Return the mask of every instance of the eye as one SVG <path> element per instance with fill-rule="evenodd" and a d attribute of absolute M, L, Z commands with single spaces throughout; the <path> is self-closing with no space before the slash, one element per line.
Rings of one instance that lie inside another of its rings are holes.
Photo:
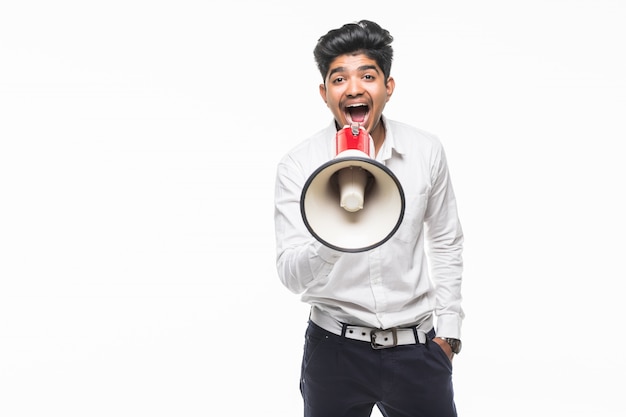
<path fill-rule="evenodd" d="M 336 84 L 339 83 L 340 83 L 344 81 L 344 78 L 342 77 L 338 77 L 334 79 L 333 78 L 332 83 Z"/>
<path fill-rule="evenodd" d="M 366 74 L 363 78 L 367 80 L 374 80 L 375 78 L 374 76 L 370 74 Z"/>

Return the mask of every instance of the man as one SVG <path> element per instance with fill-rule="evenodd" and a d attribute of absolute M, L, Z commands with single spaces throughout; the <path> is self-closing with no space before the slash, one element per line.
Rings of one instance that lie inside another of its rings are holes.
<path fill-rule="evenodd" d="M 284 285 L 312 306 L 305 341 L 300 384 L 306 417 L 369 417 L 375 404 L 385 417 L 456 417 L 452 380 L 452 358 L 460 349 L 461 324 L 464 314 L 461 305 L 462 257 L 463 236 L 444 151 L 439 140 L 427 132 L 386 118 L 382 112 L 394 92 L 395 82 L 390 73 L 393 55 L 391 34 L 374 22 L 364 20 L 330 31 L 320 38 L 314 50 L 314 56 L 323 79 L 318 91 L 335 118 L 331 124 L 291 150 L 277 165 L 275 219 L 278 275 Z M 375 248 L 355 253 L 334 249 L 317 241 L 307 229 L 300 211 L 301 192 L 309 176 L 320 166 L 336 156 L 336 132 L 355 123 L 369 131 L 376 160 L 390 169 L 400 182 L 405 195 L 406 207 L 401 225 L 391 238 Z"/>

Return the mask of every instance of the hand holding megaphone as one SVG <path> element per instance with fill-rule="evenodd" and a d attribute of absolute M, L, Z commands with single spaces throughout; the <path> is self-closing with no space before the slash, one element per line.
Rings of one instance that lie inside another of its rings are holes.
<path fill-rule="evenodd" d="M 403 189 L 395 175 L 385 166 L 371 157 L 370 152 L 371 139 L 367 131 L 355 123 L 353 126 L 346 126 L 336 133 L 336 157 L 318 168 L 307 180 L 303 189 L 300 203 L 302 216 L 307 228 L 318 241 L 327 246 L 343 252 L 359 252 L 372 249 L 384 243 L 396 232 L 404 217 L 405 201 Z"/>

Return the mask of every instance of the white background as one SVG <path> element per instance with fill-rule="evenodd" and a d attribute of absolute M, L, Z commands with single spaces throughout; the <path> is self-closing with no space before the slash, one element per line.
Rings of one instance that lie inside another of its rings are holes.
<path fill-rule="evenodd" d="M 623 299 L 625 222 L 623 142 L 626 138 L 626 4 L 618 0 L 542 1 L 271 1 L 26 1 L 2 2 L 0 22 L 0 416 L 301 416 L 298 376 L 308 307 L 279 283 L 274 266 L 273 205 L 274 167 L 283 153 L 331 120 L 316 88 L 321 80 L 311 56 L 317 38 L 331 28 L 363 18 L 375 20 L 394 34 L 396 91 L 385 114 L 438 134 L 447 151 L 466 237 L 464 352 L 454 360 L 457 405 L 461 416 L 619 416 L 623 411 L 621 379 L 626 371 Z"/>

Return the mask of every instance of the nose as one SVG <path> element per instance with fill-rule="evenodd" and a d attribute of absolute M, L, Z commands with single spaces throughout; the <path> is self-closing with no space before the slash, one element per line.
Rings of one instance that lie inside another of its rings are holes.
<path fill-rule="evenodd" d="M 362 94 L 363 90 L 361 84 L 358 79 L 351 79 L 347 85 L 346 90 L 346 95 L 349 97 L 356 97 Z"/>

